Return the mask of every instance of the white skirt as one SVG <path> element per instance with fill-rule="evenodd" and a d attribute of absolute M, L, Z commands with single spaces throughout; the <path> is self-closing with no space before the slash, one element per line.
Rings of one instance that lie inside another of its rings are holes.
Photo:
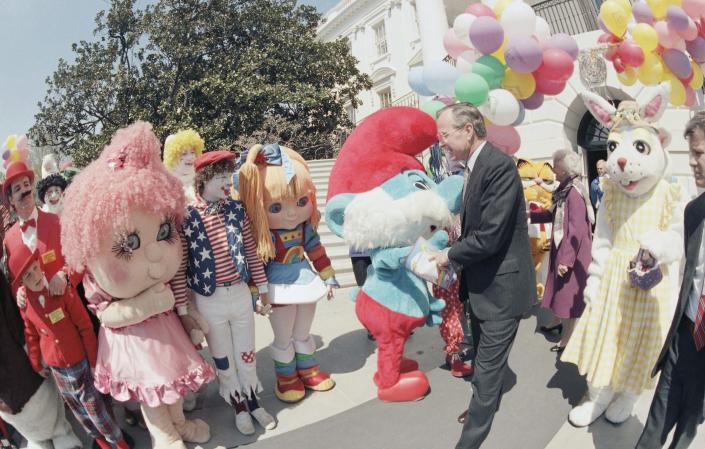
<path fill-rule="evenodd" d="M 268 294 L 270 304 L 280 305 L 303 304 L 314 303 L 327 296 L 327 288 L 323 281 L 316 275 L 309 284 L 273 284 L 271 282 L 268 286 L 269 293 Z"/>

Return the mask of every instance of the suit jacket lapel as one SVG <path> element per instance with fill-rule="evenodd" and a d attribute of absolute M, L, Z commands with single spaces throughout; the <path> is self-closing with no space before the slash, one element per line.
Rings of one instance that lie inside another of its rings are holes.
<path fill-rule="evenodd" d="M 696 267 L 702 243 L 703 231 L 705 224 L 705 196 L 701 196 L 693 200 L 692 207 L 687 208 L 685 216 L 685 231 L 691 233 L 687 234 L 686 249 L 686 260 L 684 274 L 681 287 L 681 294 L 678 305 L 678 316 L 681 316 L 689 298 Z"/>
<path fill-rule="evenodd" d="M 485 143 L 482 150 L 478 156 L 471 173 L 470 173 L 464 199 L 463 200 L 463 204 L 466 210 L 470 203 L 471 199 L 475 196 L 474 193 L 478 188 L 480 181 L 480 174 L 483 173 L 483 168 L 491 150 L 491 146 L 489 143 Z"/>

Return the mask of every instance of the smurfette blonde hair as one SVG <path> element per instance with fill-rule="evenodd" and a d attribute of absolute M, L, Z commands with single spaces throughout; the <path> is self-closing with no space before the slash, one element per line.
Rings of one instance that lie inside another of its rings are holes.
<path fill-rule="evenodd" d="M 284 166 L 270 165 L 263 161 L 258 161 L 257 157 L 264 146 L 257 144 L 250 148 L 246 160 L 239 171 L 239 197 L 244 203 L 253 228 L 259 257 L 265 262 L 275 257 L 275 250 L 269 228 L 265 204 L 278 201 L 295 199 L 308 194 L 314 211 L 308 221 L 315 230 L 320 219 L 320 212 L 317 207 L 316 194 L 316 189 L 305 161 L 298 153 L 289 148 L 280 146 L 281 150 L 292 160 L 295 176 L 287 184 Z"/>
<path fill-rule="evenodd" d="M 165 166 L 171 171 L 182 154 L 190 148 L 194 151 L 196 157 L 202 155 L 204 148 L 204 141 L 196 131 L 192 129 L 188 129 L 179 131 L 175 134 L 168 136 L 165 142 L 163 160 Z"/>

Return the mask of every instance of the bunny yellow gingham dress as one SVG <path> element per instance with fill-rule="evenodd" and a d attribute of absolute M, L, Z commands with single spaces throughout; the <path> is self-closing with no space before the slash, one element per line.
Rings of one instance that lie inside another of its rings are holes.
<path fill-rule="evenodd" d="M 663 280 L 649 291 L 631 287 L 627 272 L 630 260 L 636 255 L 639 249 L 638 237 L 649 231 L 667 229 L 680 195 L 680 187 L 661 180 L 650 193 L 639 198 L 629 198 L 616 185 L 608 181 L 603 183 L 604 195 L 601 206 L 607 214 L 607 222 L 613 237 L 613 246 L 605 266 L 598 295 L 586 309 L 579 321 L 562 357 L 562 361 L 576 364 L 590 385 L 597 388 L 608 387 L 617 392 L 628 391 L 639 394 L 642 390 L 654 387 L 655 381 L 650 375 L 665 338 L 672 312 L 671 298 L 673 290 L 678 288 L 678 272 L 669 274 L 669 267 L 662 264 Z"/>

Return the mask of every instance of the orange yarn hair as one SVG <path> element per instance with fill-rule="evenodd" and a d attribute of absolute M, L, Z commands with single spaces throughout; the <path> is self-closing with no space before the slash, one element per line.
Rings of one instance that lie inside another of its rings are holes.
<path fill-rule="evenodd" d="M 266 209 L 266 205 L 282 200 L 295 200 L 304 195 L 308 195 L 313 207 L 313 212 L 308 221 L 316 230 L 320 219 L 320 212 L 317 207 L 316 194 L 316 188 L 311 177 L 306 161 L 295 151 L 280 145 L 281 150 L 287 154 L 293 163 L 295 175 L 287 184 L 283 166 L 268 165 L 264 163 L 257 163 L 256 159 L 263 145 L 257 144 L 250 148 L 245 162 L 240 169 L 239 176 L 239 198 L 244 203 L 252 226 L 259 257 L 266 262 L 275 257 L 275 249 L 270 232 Z"/>

